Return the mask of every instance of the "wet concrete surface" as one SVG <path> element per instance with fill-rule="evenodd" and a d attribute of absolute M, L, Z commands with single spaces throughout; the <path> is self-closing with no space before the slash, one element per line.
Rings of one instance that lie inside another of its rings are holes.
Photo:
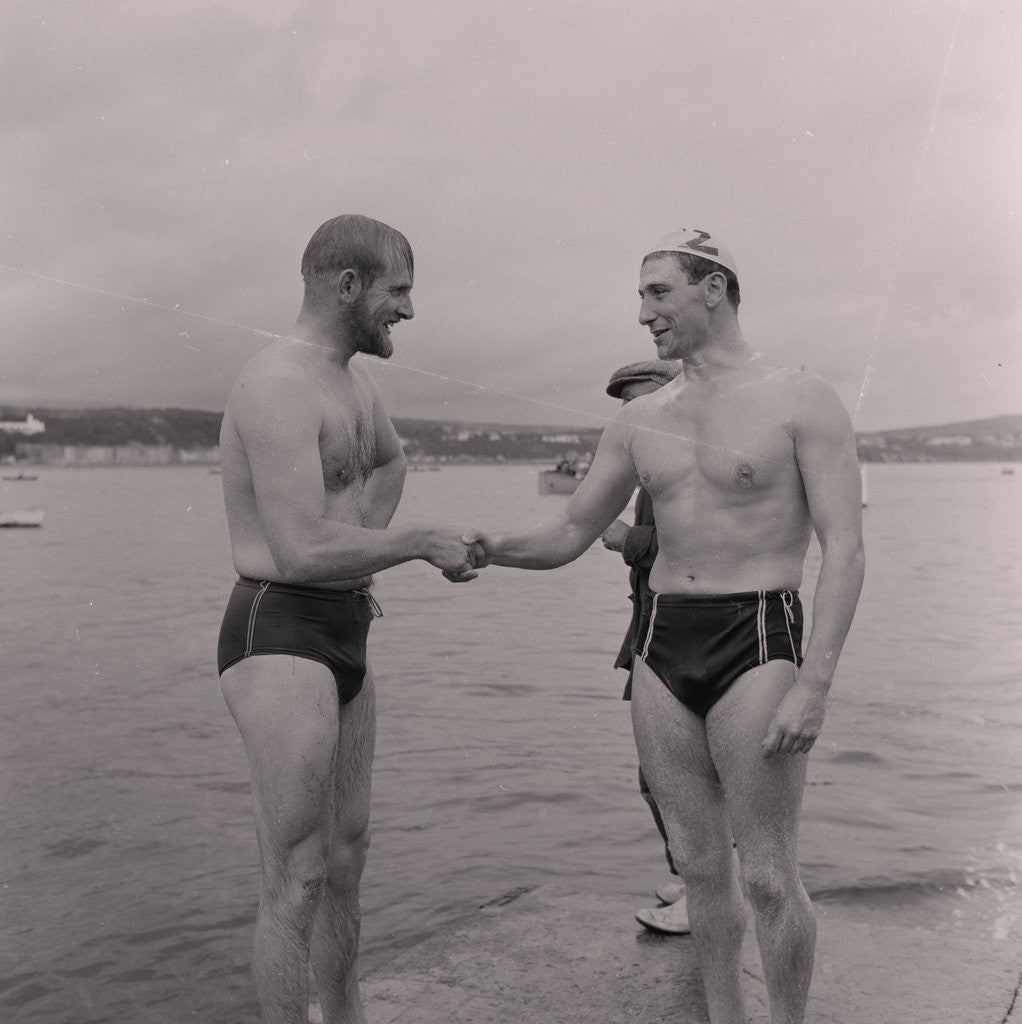
<path fill-rule="evenodd" d="M 635 894 L 583 892 L 546 884 L 530 891 L 506 894 L 365 974 L 361 984 L 370 1024 L 654 1024 L 703 1024 L 708 1020 L 691 936 L 659 936 L 634 921 L 634 912 L 645 904 Z M 1014 889 L 954 895 L 923 912 L 818 905 L 818 943 L 806 1024 L 1022 1024 L 1019 989 L 1022 972 L 1022 906 Z M 766 994 L 750 919 L 743 955 L 749 1024 L 770 1024 Z"/>

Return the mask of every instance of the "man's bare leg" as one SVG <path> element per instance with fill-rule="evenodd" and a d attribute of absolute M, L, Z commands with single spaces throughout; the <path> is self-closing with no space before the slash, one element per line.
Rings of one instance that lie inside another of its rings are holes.
<path fill-rule="evenodd" d="M 712 762 L 704 721 L 684 707 L 643 663 L 637 661 L 633 675 L 632 712 L 633 726 L 642 769 L 663 817 L 674 861 L 685 883 L 690 924 L 697 948 L 711 1024 L 746 1024 L 741 982 L 741 949 L 746 923 L 742 896 L 732 857 L 732 837 L 725 808 L 724 794 Z"/>
<path fill-rule="evenodd" d="M 808 757 L 804 754 L 763 757 L 760 746 L 776 707 L 794 681 L 794 666 L 784 661 L 773 661 L 750 671 L 738 679 L 707 715 L 707 735 L 712 758 L 727 794 L 727 810 L 737 844 L 744 887 L 753 909 L 773 1024 L 803 1024 L 814 958 L 816 925 L 811 903 L 799 877 L 797 858 L 798 822 Z"/>
<path fill-rule="evenodd" d="M 333 815 L 335 761 L 338 748 L 338 706 L 335 679 L 328 668 L 312 660 L 282 655 L 261 655 L 243 659 L 224 673 L 221 682 L 224 697 L 242 735 L 250 765 L 254 814 L 262 866 L 262 888 L 256 927 L 253 968 L 264 1024 L 306 1024 L 308 1012 L 308 980 L 309 948 L 314 920 L 325 884 L 327 853 Z"/>
<path fill-rule="evenodd" d="M 314 925 L 311 954 L 325 1024 L 365 1024 L 365 1016 L 359 992 L 357 962 L 360 928 L 359 888 L 369 843 L 369 822 L 372 763 L 375 739 L 375 693 L 371 671 L 367 670 L 366 680 L 358 696 L 340 709 L 338 754 L 336 759 L 333 828 L 328 852 L 326 885 Z"/>

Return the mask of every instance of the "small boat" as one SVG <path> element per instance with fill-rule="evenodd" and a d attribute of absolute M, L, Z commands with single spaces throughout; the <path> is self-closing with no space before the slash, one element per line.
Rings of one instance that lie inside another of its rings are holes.
<path fill-rule="evenodd" d="M 582 478 L 553 469 L 541 471 L 538 476 L 538 489 L 540 494 L 573 494 L 580 484 Z"/>
<path fill-rule="evenodd" d="M 555 468 L 541 471 L 538 476 L 538 493 L 543 494 L 573 494 L 583 480 L 591 465 L 590 456 L 578 457 L 573 454 L 560 460 Z"/>
<path fill-rule="evenodd" d="M 1015 471 L 1013 467 L 1002 467 L 1001 472 L 1002 475 L 1013 475 Z"/>
<path fill-rule="evenodd" d="M 0 511 L 0 528 L 33 527 L 41 527 L 45 514 L 44 510 L 36 508 L 27 510 Z"/>
<path fill-rule="evenodd" d="M 38 479 L 38 474 L 28 474 L 20 471 L 14 475 L 3 475 L 3 481 L 34 481 Z"/>

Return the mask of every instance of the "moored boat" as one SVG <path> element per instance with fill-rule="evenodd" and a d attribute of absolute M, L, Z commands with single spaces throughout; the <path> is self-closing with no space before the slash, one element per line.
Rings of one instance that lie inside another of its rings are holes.
<path fill-rule="evenodd" d="M 35 509 L 22 510 L 0 511 L 0 527 L 4 528 L 25 527 L 41 527 L 45 514 L 43 509 L 33 508 Z"/>
<path fill-rule="evenodd" d="M 582 482 L 591 465 L 591 455 L 576 457 L 573 452 L 570 456 L 560 459 L 556 467 L 552 469 L 540 471 L 538 475 L 538 493 L 543 494 L 572 494 Z"/>
<path fill-rule="evenodd" d="M 580 485 L 582 478 L 555 470 L 542 470 L 538 476 L 538 488 L 540 494 L 572 494 Z"/>

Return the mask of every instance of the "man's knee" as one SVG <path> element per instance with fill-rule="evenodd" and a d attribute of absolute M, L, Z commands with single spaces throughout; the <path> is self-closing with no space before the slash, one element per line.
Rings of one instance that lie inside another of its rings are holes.
<path fill-rule="evenodd" d="M 769 919 L 781 916 L 795 903 L 801 903 L 804 892 L 796 871 L 782 870 L 772 865 L 742 865 L 742 878 L 743 888 L 750 903 L 757 915 Z"/>
<path fill-rule="evenodd" d="M 326 874 L 332 888 L 339 890 L 356 888 L 359 884 L 367 856 L 371 837 L 370 827 L 366 826 L 358 828 L 339 830 L 332 839 L 326 859 Z"/>
<path fill-rule="evenodd" d="M 687 888 L 713 893 L 726 889 L 732 884 L 734 868 L 729 855 L 724 855 L 723 848 L 719 850 L 704 844 L 689 844 L 673 843 L 672 852 L 684 878 Z"/>
<path fill-rule="evenodd" d="M 283 851 L 264 866 L 263 879 L 263 899 L 288 914 L 301 914 L 303 910 L 314 910 L 321 899 L 328 874 L 328 853 L 327 844 L 323 836 L 316 834 L 306 838 Z"/>

